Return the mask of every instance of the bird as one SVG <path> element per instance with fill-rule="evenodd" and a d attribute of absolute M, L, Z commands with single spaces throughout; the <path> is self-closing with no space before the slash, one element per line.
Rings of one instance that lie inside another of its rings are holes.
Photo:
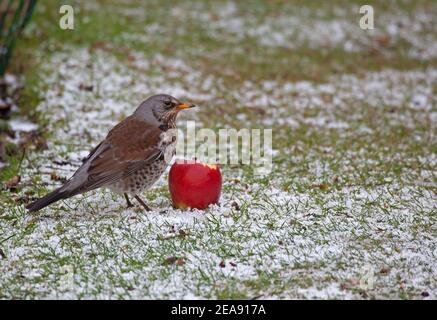
<path fill-rule="evenodd" d="M 153 185 L 161 176 L 175 154 L 177 141 L 176 120 L 179 111 L 196 106 L 190 103 L 183 103 L 177 99 L 167 94 L 156 94 L 144 100 L 134 112 L 111 129 L 104 140 L 95 147 L 84 160 L 82 164 L 71 177 L 60 187 L 41 198 L 27 205 L 26 209 L 30 212 L 35 212 L 57 201 L 75 196 L 98 188 L 105 187 L 118 194 L 123 194 L 128 207 L 134 206 L 129 200 L 129 195 L 134 197 L 146 211 L 151 211 L 148 205 L 140 198 L 139 194 Z"/>

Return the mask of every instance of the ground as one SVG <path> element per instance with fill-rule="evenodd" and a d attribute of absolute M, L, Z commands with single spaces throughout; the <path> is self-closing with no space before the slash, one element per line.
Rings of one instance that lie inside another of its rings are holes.
<path fill-rule="evenodd" d="M 75 30 L 58 29 L 59 10 L 57 1 L 39 1 L 33 19 L 18 45 L 12 70 L 24 70 L 25 87 L 13 123 L 17 139 L 31 139 L 25 153 L 12 156 L 0 176 L 5 183 L 0 195 L 0 298 L 75 298 L 87 299 L 172 298 L 271 299 L 295 298 L 368 299 L 420 299 L 437 297 L 437 186 L 436 175 L 437 67 L 436 3 L 430 1 L 374 2 L 375 30 L 359 29 L 359 3 L 315 1 L 147 1 L 75 1 Z M 124 199 L 104 189 L 66 200 L 29 215 L 23 205 L 60 185 L 80 164 L 82 159 L 118 121 L 130 114 L 143 99 L 159 91 L 196 103 L 199 107 L 181 114 L 177 122 L 182 129 L 190 119 L 203 128 L 271 128 L 273 133 L 273 170 L 257 176 L 248 165 L 222 165 L 224 180 L 221 202 L 204 211 L 172 210 L 165 174 L 157 184 L 143 195 L 155 211 L 146 214 L 140 207 L 126 209 Z M 12 179 L 18 175 L 22 178 L 17 185 Z"/>

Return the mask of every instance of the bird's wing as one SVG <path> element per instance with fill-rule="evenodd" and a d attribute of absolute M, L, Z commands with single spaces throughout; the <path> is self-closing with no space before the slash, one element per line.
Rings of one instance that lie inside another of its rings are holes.
<path fill-rule="evenodd" d="M 80 186 L 75 193 L 82 193 L 103 186 L 108 185 L 128 176 L 146 164 L 152 162 L 161 157 L 164 151 L 158 147 L 160 138 L 161 130 L 157 127 L 134 117 L 128 117 L 111 130 L 104 141 L 93 151 L 84 164 L 87 166 L 86 175 L 86 180 L 82 182 Z"/>

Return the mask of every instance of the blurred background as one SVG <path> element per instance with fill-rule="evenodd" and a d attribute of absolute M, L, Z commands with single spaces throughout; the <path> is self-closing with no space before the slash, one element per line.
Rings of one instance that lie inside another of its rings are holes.
<path fill-rule="evenodd" d="M 367 3 L 374 6 L 374 30 L 359 29 L 359 21 L 363 15 L 359 13 L 360 1 L 337 1 L 333 4 L 322 1 L 297 1 L 265 0 L 241 2 L 235 1 L 56 1 L 39 1 L 33 11 L 36 1 L 22 0 L 1 0 L 2 54 L 0 64 L 0 73 L 3 77 L 0 110 L 2 118 L 9 118 L 11 107 L 20 104 L 16 114 L 36 123 L 42 115 L 34 110 L 45 94 L 41 80 L 49 73 L 57 71 L 58 66 L 53 65 L 53 70 L 46 70 L 52 57 L 66 52 L 66 59 L 81 50 L 86 50 L 92 59 L 104 53 L 117 60 L 115 68 L 119 65 L 149 64 L 155 67 L 153 71 L 145 70 L 143 74 L 160 72 L 162 77 L 172 78 L 172 67 L 155 62 L 160 59 L 182 59 L 200 74 L 201 83 L 190 83 L 190 74 L 186 74 L 186 80 L 175 93 L 186 94 L 196 91 L 208 92 L 208 83 L 219 76 L 219 95 L 216 100 L 204 99 L 216 104 L 215 108 L 199 116 L 209 126 L 215 126 L 216 119 L 211 120 L 210 113 L 220 116 L 220 122 L 233 123 L 239 113 L 240 117 L 265 116 L 266 108 L 259 108 L 259 101 L 268 99 L 268 89 L 262 87 L 261 82 L 272 80 L 280 84 L 299 81 L 322 82 L 335 75 L 347 74 L 360 75 L 364 73 L 386 69 L 406 70 L 434 66 L 436 61 L 435 4 L 431 1 L 390 1 Z M 267 95 L 251 103 L 252 113 L 245 112 L 249 105 L 236 102 L 240 98 L 232 90 L 243 87 L 250 81 Z M 59 26 L 62 15 L 59 8 L 68 3 L 74 10 L 74 30 L 64 30 Z M 15 153 L 10 150 L 4 151 L 6 138 L 2 138 L 1 159 L 5 162 L 5 153 Z M 143 95 L 133 100 L 134 105 L 152 92 L 146 90 Z M 31 20 L 19 39 L 20 30 Z M 9 77 L 4 74 L 9 61 Z M 10 81 L 7 95 L 5 84 Z M 10 60 L 12 49 L 16 45 L 14 54 Z M 2 127 L 7 127 L 8 123 L 3 122 Z"/>

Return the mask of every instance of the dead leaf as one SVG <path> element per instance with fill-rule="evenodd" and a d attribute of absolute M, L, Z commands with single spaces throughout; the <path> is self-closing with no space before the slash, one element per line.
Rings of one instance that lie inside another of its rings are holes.
<path fill-rule="evenodd" d="M 250 111 L 252 111 L 260 115 L 264 115 L 266 114 L 266 110 L 262 108 L 258 107 L 252 107 L 251 106 Z"/>
<path fill-rule="evenodd" d="M 383 47 L 387 47 L 390 43 L 391 38 L 387 35 L 382 35 L 377 37 L 376 36 L 375 40 L 377 44 Z"/>
<path fill-rule="evenodd" d="M 181 266 L 185 265 L 186 261 L 182 258 L 180 258 L 176 260 L 176 265 Z"/>
<path fill-rule="evenodd" d="M 170 265 L 175 263 L 178 259 L 178 258 L 174 256 L 169 256 L 171 257 L 167 257 L 164 262 L 164 265 Z"/>
<path fill-rule="evenodd" d="M 16 190 L 16 188 L 20 182 L 21 181 L 21 177 L 18 175 L 12 178 L 5 183 L 5 187 L 11 191 Z"/>
<path fill-rule="evenodd" d="M 383 267 L 380 269 L 380 273 L 383 274 L 388 274 L 390 272 L 390 268 L 388 267 Z"/>
<path fill-rule="evenodd" d="M 320 188 L 318 189 L 323 190 L 325 191 L 329 189 L 329 185 L 324 183 L 320 184 L 316 184 L 311 186 L 314 188 Z"/>
<path fill-rule="evenodd" d="M 219 265 L 221 268 L 225 268 L 225 266 L 226 266 L 224 261 L 222 260 L 219 264 Z"/>
<path fill-rule="evenodd" d="M 105 51 L 109 50 L 109 46 L 110 47 L 107 42 L 103 41 L 97 41 L 93 43 L 89 49 L 90 52 L 93 52 L 99 49 Z"/>
<path fill-rule="evenodd" d="M 236 211 L 240 211 L 240 207 L 237 202 L 233 201 L 235 202 L 232 202 L 231 207 L 235 209 Z"/>
<path fill-rule="evenodd" d="M 429 297 L 430 294 L 426 291 L 423 291 L 421 294 L 422 297 Z"/>
<path fill-rule="evenodd" d="M 65 182 L 67 179 L 58 175 L 54 172 L 53 171 L 50 175 L 51 180 L 56 181 L 58 181 Z"/>
<path fill-rule="evenodd" d="M 189 231 L 185 231 L 181 229 L 180 231 L 179 229 L 179 235 L 180 237 L 184 237 L 190 234 L 190 233 Z"/>
<path fill-rule="evenodd" d="M 90 92 L 93 91 L 93 85 L 86 85 L 82 83 L 79 86 L 79 90 L 86 91 Z"/>
<path fill-rule="evenodd" d="M 322 94 L 322 100 L 326 103 L 331 103 L 333 100 L 333 96 L 328 94 L 324 94 L 323 96 Z"/>

